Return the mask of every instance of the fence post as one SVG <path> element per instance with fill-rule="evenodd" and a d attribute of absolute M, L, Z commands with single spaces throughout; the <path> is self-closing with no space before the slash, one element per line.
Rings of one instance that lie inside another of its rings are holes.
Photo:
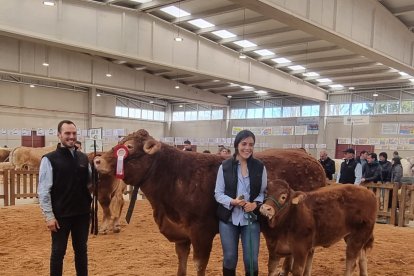
<path fill-rule="evenodd" d="M 10 205 L 15 205 L 15 170 L 10 170 L 9 173 L 10 196 Z"/>
<path fill-rule="evenodd" d="M 393 187 L 392 200 L 391 213 L 390 220 L 390 224 L 392 225 L 396 225 L 397 219 L 398 218 L 397 214 L 397 210 L 398 192 L 398 183 L 395 183 Z"/>
<path fill-rule="evenodd" d="M 3 175 L 4 194 L 4 206 L 9 206 L 9 170 L 4 170 Z"/>
<path fill-rule="evenodd" d="M 407 184 L 402 184 L 401 195 L 401 200 L 399 206 L 399 207 L 398 226 L 402 227 L 404 226 L 405 212 L 406 198 Z"/>

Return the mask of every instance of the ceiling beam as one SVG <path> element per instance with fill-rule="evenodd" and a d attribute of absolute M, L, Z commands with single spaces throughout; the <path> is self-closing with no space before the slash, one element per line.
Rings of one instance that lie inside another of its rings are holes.
<path fill-rule="evenodd" d="M 394 15 L 398 17 L 398 16 L 405 15 L 409 13 L 413 13 L 414 15 L 414 5 L 408 5 L 410 6 L 405 6 L 397 8 L 391 9 L 390 10 L 393 14 Z"/>
<path fill-rule="evenodd" d="M 212 27 L 200 29 L 200 30 L 195 31 L 196 34 L 201 35 L 215 31 L 221 30 L 224 29 L 229 29 L 234 28 L 245 25 L 250 25 L 265 21 L 270 19 L 263 16 L 260 16 L 256 17 L 243 20 L 234 21 L 227 23 L 216 25 Z"/>
<path fill-rule="evenodd" d="M 257 60 L 261 61 L 270 59 L 274 58 L 278 56 L 282 56 L 288 58 L 294 59 L 295 56 L 312 55 L 310 54 L 328 53 L 334 51 L 341 50 L 341 48 L 337 46 L 330 46 L 326 47 L 322 47 L 311 49 L 305 50 L 307 49 L 301 50 L 282 52 L 276 52 L 276 54 L 257 58 Z"/>
<path fill-rule="evenodd" d="M 220 14 L 223 14 L 242 9 L 239 5 L 233 4 L 235 5 L 230 5 L 226 6 L 203 11 L 201 12 L 178 18 L 176 18 L 170 21 L 170 23 L 175 24 L 188 21 L 191 20 L 201 18 L 206 18 L 210 16 L 216 16 Z"/>
<path fill-rule="evenodd" d="M 298 39 L 290 40 L 275 42 L 264 44 L 258 45 L 260 46 L 246 48 L 242 49 L 242 52 L 249 52 L 261 49 L 267 49 L 271 50 L 280 47 L 291 46 L 304 44 L 310 42 L 318 41 L 321 40 L 313 37 L 305 37 L 307 38 L 302 38 Z"/>
<path fill-rule="evenodd" d="M 217 43 L 222 44 L 229 43 L 237 41 L 244 39 L 252 39 L 260 37 L 273 36 L 279 34 L 295 31 L 298 31 L 294 29 L 289 27 L 283 27 L 281 28 L 268 30 L 254 33 L 246 34 L 242 34 L 238 36 L 232 38 L 222 39 L 218 41 L 217 42 Z"/>

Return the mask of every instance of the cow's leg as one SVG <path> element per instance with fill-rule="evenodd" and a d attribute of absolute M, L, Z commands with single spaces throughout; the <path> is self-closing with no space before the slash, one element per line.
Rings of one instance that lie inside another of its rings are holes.
<path fill-rule="evenodd" d="M 352 236 L 350 235 L 345 238 L 346 244 L 347 242 L 346 251 L 346 267 L 345 276 L 352 276 L 353 272 L 355 269 L 356 265 L 356 261 L 359 256 L 364 244 L 359 236 L 365 237 L 364 233 L 359 233 L 357 234 L 353 234 Z"/>
<path fill-rule="evenodd" d="M 100 194 L 99 193 L 98 199 L 103 211 L 103 216 L 102 225 L 100 226 L 99 233 L 103 234 L 107 234 L 110 229 L 109 230 L 109 226 L 111 222 L 111 215 L 110 204 L 111 200 L 109 196 L 103 196 Z"/>
<path fill-rule="evenodd" d="M 291 256 L 286 256 L 282 265 L 282 271 L 277 275 L 282 276 L 287 276 L 290 274 L 288 273 L 292 271 L 293 259 L 293 257 Z"/>
<path fill-rule="evenodd" d="M 183 276 L 187 275 L 187 266 L 188 258 L 190 251 L 191 242 L 188 239 L 187 241 L 177 242 L 175 244 L 175 250 L 178 257 L 178 269 L 177 276 Z"/>
<path fill-rule="evenodd" d="M 271 276 L 275 276 L 279 275 L 279 272 L 278 274 L 277 269 L 279 262 L 280 258 L 281 257 L 276 254 L 275 249 L 272 249 L 268 248 L 269 252 L 268 267 L 268 275 Z"/>
<path fill-rule="evenodd" d="M 293 276 L 303 276 L 303 272 L 304 270 L 307 257 L 308 253 L 308 249 L 304 247 L 302 248 L 295 248 L 295 251 L 292 252 L 293 261 L 292 272 Z"/>
<path fill-rule="evenodd" d="M 312 248 L 309 252 L 307 256 L 306 261 L 305 269 L 303 275 L 305 276 L 309 276 L 311 275 L 313 259 L 314 253 L 314 249 Z"/>
<path fill-rule="evenodd" d="M 359 264 L 360 276 L 368 276 L 367 261 L 366 251 L 364 248 L 360 251 Z"/>
<path fill-rule="evenodd" d="M 205 232 L 199 230 L 196 238 L 192 240 L 193 250 L 193 258 L 196 268 L 197 272 L 197 276 L 203 276 L 205 275 L 207 266 L 212 248 L 213 238 L 214 240 L 214 235 L 210 236 L 205 236 Z"/>
<path fill-rule="evenodd" d="M 120 218 L 123 206 L 124 206 L 124 202 L 123 193 L 126 188 L 126 185 L 119 180 L 118 181 L 118 182 L 113 193 L 113 196 L 111 200 L 110 207 L 113 218 L 113 232 L 115 233 L 119 233 L 121 229 L 120 226 Z"/>

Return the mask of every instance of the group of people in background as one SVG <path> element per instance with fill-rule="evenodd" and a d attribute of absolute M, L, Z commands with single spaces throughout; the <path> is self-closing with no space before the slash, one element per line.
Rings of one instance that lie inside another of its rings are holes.
<path fill-rule="evenodd" d="M 377 157 L 377 154 L 373 152 L 371 153 L 364 150 L 360 152 L 359 156 L 355 158 L 355 151 L 353 148 L 349 148 L 343 151 L 344 155 L 344 160 L 341 164 L 340 170 L 337 174 L 335 182 L 344 184 L 349 183 L 359 184 L 365 182 L 373 182 L 375 183 L 380 182 L 384 183 L 388 182 L 400 184 L 403 174 L 403 170 L 400 158 L 397 151 L 394 152 L 391 161 L 388 160 L 388 154 L 385 152 L 381 152 Z M 326 151 L 322 150 L 320 153 L 320 157 L 319 161 L 323 167 L 325 171 L 327 179 L 333 180 L 333 176 L 336 172 L 334 159 L 329 158 Z"/>

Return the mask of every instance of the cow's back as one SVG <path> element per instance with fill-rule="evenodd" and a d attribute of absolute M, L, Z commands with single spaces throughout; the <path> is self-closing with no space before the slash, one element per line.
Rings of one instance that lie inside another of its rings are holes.
<path fill-rule="evenodd" d="M 304 151 L 296 149 L 271 149 L 254 154 L 255 158 L 261 160 L 265 165 L 268 175 L 268 185 L 272 185 L 272 180 L 278 179 L 282 179 L 289 183 L 292 189 L 303 191 L 310 191 L 325 186 L 326 179 L 324 169 L 316 159 L 310 156 Z"/>

